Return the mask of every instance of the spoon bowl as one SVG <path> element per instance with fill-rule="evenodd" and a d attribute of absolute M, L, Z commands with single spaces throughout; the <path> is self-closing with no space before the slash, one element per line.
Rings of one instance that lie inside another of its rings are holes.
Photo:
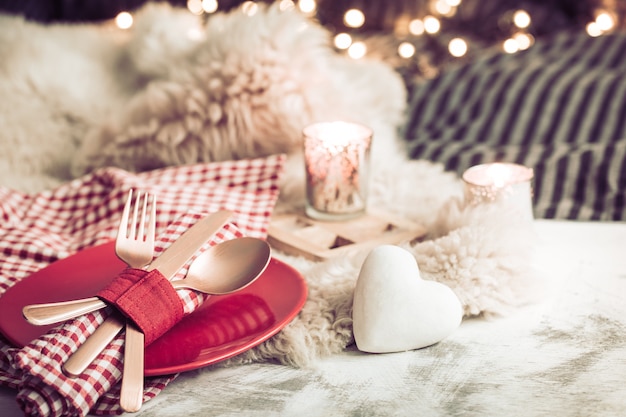
<path fill-rule="evenodd" d="M 185 278 L 170 282 L 175 289 L 187 288 L 213 295 L 222 295 L 243 289 L 256 280 L 265 270 L 269 263 L 271 256 L 270 244 L 260 239 L 251 237 L 243 237 L 223 242 L 210 248 L 198 256 L 191 264 Z"/>

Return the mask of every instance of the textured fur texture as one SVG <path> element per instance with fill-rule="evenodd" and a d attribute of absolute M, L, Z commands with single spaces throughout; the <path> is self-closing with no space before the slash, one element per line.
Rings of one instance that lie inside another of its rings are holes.
<path fill-rule="evenodd" d="M 460 179 L 428 161 L 408 161 L 397 133 L 403 122 L 406 94 L 400 76 L 380 62 L 356 61 L 337 55 L 330 46 L 329 32 L 295 12 L 281 12 L 272 6 L 250 17 L 238 11 L 212 16 L 204 27 L 185 10 L 153 5 L 139 11 L 133 31 L 126 33 L 104 26 L 41 26 L 12 17 L 0 17 L 0 94 L 0 141 L 3 151 L 0 161 L 0 184 L 28 192 L 44 190 L 99 167 L 112 165 L 134 171 L 173 165 L 287 153 L 290 157 L 277 209 L 286 211 L 303 205 L 303 170 L 300 151 L 302 127 L 313 121 L 343 119 L 368 124 L 375 132 L 372 156 L 371 205 L 425 224 L 431 232 L 425 241 L 406 247 L 417 257 L 423 278 L 437 280 L 451 286 L 463 303 L 466 316 L 500 314 L 528 299 L 531 267 L 528 261 L 532 239 L 528 224 L 515 224 L 503 210 L 466 207 L 463 202 Z M 304 273 L 309 286 L 309 298 L 300 315 L 277 336 L 233 361 L 271 360 L 301 366 L 308 364 L 317 357 L 342 350 L 352 342 L 351 321 L 352 293 L 365 252 L 319 263 L 275 253 Z"/>
<path fill-rule="evenodd" d="M 195 162 L 224 160 L 284 153 L 298 155 L 301 145 L 302 128 L 311 122 L 338 119 L 370 124 L 382 139 L 372 152 L 380 158 L 396 153 L 393 130 L 401 122 L 405 105 L 405 92 L 401 79 L 388 67 L 380 63 L 356 61 L 338 55 L 330 47 L 330 34 L 295 11 L 282 12 L 275 6 L 251 16 L 238 12 L 216 15 L 201 27 L 191 20 L 188 11 L 173 11 L 168 7 L 148 7 L 140 14 L 133 35 L 123 49 L 127 69 L 138 82 L 129 100 L 117 109 L 106 123 L 89 132 L 75 159 L 73 174 L 79 175 L 99 167 L 112 165 L 131 170 L 142 170 Z M 188 37 L 195 24 L 195 28 L 193 40 Z"/>

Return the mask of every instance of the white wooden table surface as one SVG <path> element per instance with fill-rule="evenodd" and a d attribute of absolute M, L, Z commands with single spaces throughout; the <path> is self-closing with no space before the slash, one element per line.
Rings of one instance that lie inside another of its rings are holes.
<path fill-rule="evenodd" d="M 380 355 L 365 354 L 352 350 L 322 360 L 310 369 L 298 369 L 272 364 L 255 364 L 228 368 L 206 369 L 183 374 L 153 400 L 147 403 L 136 416 L 260 416 L 544 416 L 626 416 L 626 223 L 587 223 L 538 220 L 533 224 L 540 237 L 535 261 L 546 284 L 546 294 L 539 303 L 520 309 L 504 319 L 465 321 L 453 335 L 437 345 L 422 350 Z M 9 417 L 22 415 L 15 404 L 15 391 L 0 388 L 0 416 Z"/>

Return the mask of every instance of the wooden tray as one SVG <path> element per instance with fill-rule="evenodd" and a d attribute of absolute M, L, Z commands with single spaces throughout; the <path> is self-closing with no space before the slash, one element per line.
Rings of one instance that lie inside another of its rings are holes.
<path fill-rule="evenodd" d="M 303 213 L 274 215 L 268 230 L 268 243 L 276 249 L 291 255 L 302 256 L 308 259 L 319 261 L 343 254 L 348 251 L 370 249 L 383 244 L 396 244 L 408 241 L 417 241 L 426 234 L 426 229 L 421 225 L 381 213 L 368 213 L 360 217 L 346 221 L 328 222 L 311 219 Z"/>

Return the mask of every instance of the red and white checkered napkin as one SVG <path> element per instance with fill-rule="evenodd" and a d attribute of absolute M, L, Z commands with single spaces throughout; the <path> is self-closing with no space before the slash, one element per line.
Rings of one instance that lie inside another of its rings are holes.
<path fill-rule="evenodd" d="M 87 247 L 103 243 L 114 238 L 129 187 L 139 189 L 158 195 L 156 256 L 203 215 L 221 209 L 233 210 L 232 222 L 221 229 L 207 246 L 240 236 L 265 237 L 271 212 L 278 196 L 278 180 L 283 171 L 284 155 L 266 158 L 170 168 L 135 175 L 118 169 L 105 169 L 49 192 L 29 196 L 0 188 L 0 214 L 3 220 L 0 226 L 0 247 L 5 255 L 0 267 L 0 296 L 12 285 L 55 260 L 63 258 Z M 107 309 L 69 321 L 21 349 L 10 346 L 5 339 L 0 337 L 0 385 L 18 389 L 17 399 L 26 414 L 38 416 L 80 416 L 88 414 L 119 414 L 119 382 L 121 378 L 123 338 L 120 334 L 79 378 L 68 378 L 61 371 L 61 365 L 106 317 Z M 155 397 L 173 377 L 146 378 L 144 401 Z M 205 297 L 189 290 L 178 291 L 183 300 L 186 314 L 193 311 Z M 183 277 L 185 268 L 176 275 Z"/>

